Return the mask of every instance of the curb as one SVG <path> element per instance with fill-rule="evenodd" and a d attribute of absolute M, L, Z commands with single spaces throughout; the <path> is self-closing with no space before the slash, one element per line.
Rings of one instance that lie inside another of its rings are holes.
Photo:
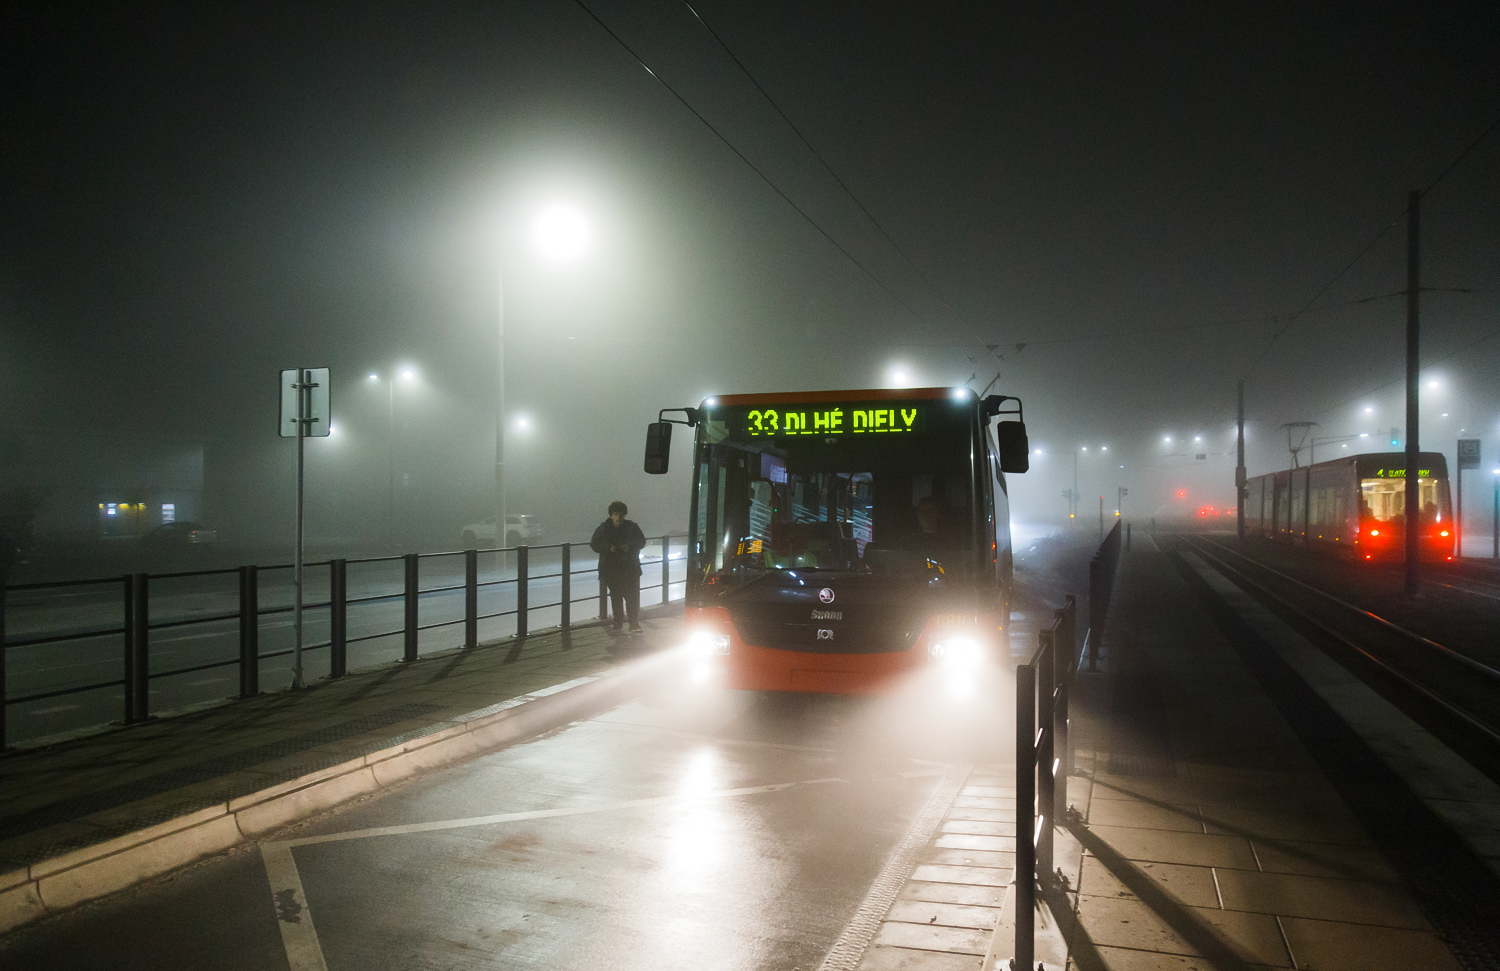
<path fill-rule="evenodd" d="M 250 794 L 100 843 L 0 874 L 0 934 L 86 902 L 99 898 L 227 850 L 279 828 L 402 781 L 413 775 L 526 739 L 578 718 L 581 706 L 608 707 L 622 699 L 631 677 L 612 672 L 568 681 L 449 719 L 449 727 Z"/>

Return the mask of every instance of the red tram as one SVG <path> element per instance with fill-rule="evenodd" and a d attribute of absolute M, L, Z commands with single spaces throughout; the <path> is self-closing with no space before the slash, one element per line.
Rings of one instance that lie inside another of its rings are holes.
<path fill-rule="evenodd" d="M 1405 452 L 1358 454 L 1253 478 L 1246 482 L 1246 532 L 1308 547 L 1339 551 L 1355 559 L 1374 561 L 1401 559 L 1405 549 L 1405 490 L 1408 479 Z M 1455 541 L 1445 457 L 1439 453 L 1421 452 L 1418 464 L 1420 555 L 1423 560 L 1440 561 L 1453 559 Z"/>

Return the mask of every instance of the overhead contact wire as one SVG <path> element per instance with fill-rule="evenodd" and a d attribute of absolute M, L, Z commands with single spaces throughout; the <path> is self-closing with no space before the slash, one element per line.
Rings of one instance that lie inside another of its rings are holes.
<path fill-rule="evenodd" d="M 921 323 L 927 323 L 923 317 L 841 244 L 742 152 L 716 127 L 667 81 L 650 68 L 640 55 L 581 0 L 573 1 L 614 40 L 655 80 L 659 83 L 682 105 L 707 128 L 769 187 L 823 237 L 882 290 Z"/>
<path fill-rule="evenodd" d="M 947 298 L 939 287 L 929 279 L 916 262 L 899 244 L 811 143 L 800 129 L 770 95 L 712 26 L 708 24 L 691 3 L 684 0 L 684 5 L 715 40 L 770 106 L 781 118 L 802 144 L 850 199 L 870 223 L 902 258 L 943 305 L 963 322 L 968 323 Z"/>

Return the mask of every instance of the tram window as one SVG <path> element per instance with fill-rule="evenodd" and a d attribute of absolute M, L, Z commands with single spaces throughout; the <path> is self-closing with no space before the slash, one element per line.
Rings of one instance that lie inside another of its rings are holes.
<path fill-rule="evenodd" d="M 1404 521 L 1405 511 L 1405 479 L 1369 478 L 1361 480 L 1361 516 L 1381 521 Z M 1439 523 L 1450 518 L 1446 490 L 1440 487 L 1442 480 L 1430 478 L 1418 479 L 1419 501 L 1423 517 Z"/>

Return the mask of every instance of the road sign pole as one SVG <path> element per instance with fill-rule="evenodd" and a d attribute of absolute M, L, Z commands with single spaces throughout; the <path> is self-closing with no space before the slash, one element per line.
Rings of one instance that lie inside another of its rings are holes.
<path fill-rule="evenodd" d="M 299 368 L 297 383 L 297 440 L 296 543 L 294 573 L 294 635 L 292 688 L 297 689 L 304 687 L 302 659 L 303 635 L 303 570 L 304 548 L 304 483 L 305 449 L 310 385 L 308 371 Z"/>
<path fill-rule="evenodd" d="M 294 634 L 292 687 L 304 687 L 302 658 L 303 628 L 305 441 L 309 437 L 326 437 L 331 434 L 331 405 L 329 395 L 329 368 L 298 368 L 281 371 L 279 436 L 297 438 L 294 586 Z"/>

